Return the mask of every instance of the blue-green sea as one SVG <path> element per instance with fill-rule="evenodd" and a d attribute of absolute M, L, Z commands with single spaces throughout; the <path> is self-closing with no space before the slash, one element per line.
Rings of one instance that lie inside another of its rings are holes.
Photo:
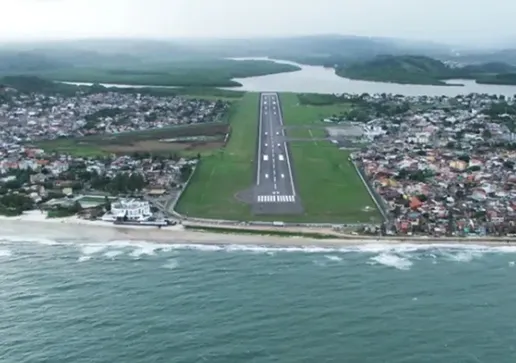
<path fill-rule="evenodd" d="M 516 248 L 504 248 L 401 245 L 395 247 L 384 245 L 335 249 L 309 248 L 275 248 L 244 246 L 163 245 L 147 242 L 131 243 L 127 241 L 99 242 L 12 238 L 0 239 L 0 363 L 110 363 L 157 362 L 178 363 L 209 362 L 217 363 L 388 362 L 447 363 L 476 362 L 515 363 L 516 356 Z"/>

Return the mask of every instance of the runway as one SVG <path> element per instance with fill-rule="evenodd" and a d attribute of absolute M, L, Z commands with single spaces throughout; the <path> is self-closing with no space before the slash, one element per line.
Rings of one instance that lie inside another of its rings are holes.
<path fill-rule="evenodd" d="M 278 93 L 261 93 L 260 102 L 258 142 L 256 159 L 256 182 L 253 203 L 253 213 L 258 214 L 297 214 L 302 212 L 301 201 L 296 191 L 290 153 L 283 124 L 282 113 Z"/>

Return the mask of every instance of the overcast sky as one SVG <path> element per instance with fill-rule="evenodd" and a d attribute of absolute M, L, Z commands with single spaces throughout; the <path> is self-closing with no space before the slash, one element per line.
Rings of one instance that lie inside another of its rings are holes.
<path fill-rule="evenodd" d="M 396 37 L 453 42 L 482 43 L 516 40 L 516 0 L 284 0 L 0 0 L 0 40 L 76 38 L 81 37 L 142 37 L 165 38 L 190 37 L 235 37 L 325 34 L 337 34 Z"/>

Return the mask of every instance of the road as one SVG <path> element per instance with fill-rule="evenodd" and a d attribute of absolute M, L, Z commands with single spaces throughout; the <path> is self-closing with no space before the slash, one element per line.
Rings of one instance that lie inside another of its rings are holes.
<path fill-rule="evenodd" d="M 302 212 L 301 201 L 296 191 L 290 153 L 284 129 L 279 97 L 277 93 L 261 93 L 260 98 L 259 126 L 256 162 L 256 181 L 253 205 L 253 213 L 258 214 L 297 214 Z"/>

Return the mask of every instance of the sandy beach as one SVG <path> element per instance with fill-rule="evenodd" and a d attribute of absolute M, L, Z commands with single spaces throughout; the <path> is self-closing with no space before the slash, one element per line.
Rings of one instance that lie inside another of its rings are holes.
<path fill-rule="evenodd" d="M 103 241 L 113 241 L 117 240 L 132 241 L 148 241 L 172 244 L 200 244 L 223 245 L 235 244 L 244 245 L 279 246 L 305 246 L 338 247 L 353 245 L 396 244 L 475 245 L 504 246 L 516 246 L 516 240 L 512 238 L 460 238 L 392 237 L 379 238 L 373 237 L 344 235 L 326 239 L 302 237 L 284 237 L 267 235 L 267 229 L 263 229 L 263 235 L 255 234 L 238 234 L 238 229 L 233 233 L 223 233 L 187 230 L 181 225 L 159 228 L 138 226 L 118 226 L 100 221 L 91 221 L 73 217 L 50 219 L 46 218 L 46 215 L 38 211 L 32 211 L 16 217 L 0 217 L 0 236 L 22 238 L 68 239 Z"/>

